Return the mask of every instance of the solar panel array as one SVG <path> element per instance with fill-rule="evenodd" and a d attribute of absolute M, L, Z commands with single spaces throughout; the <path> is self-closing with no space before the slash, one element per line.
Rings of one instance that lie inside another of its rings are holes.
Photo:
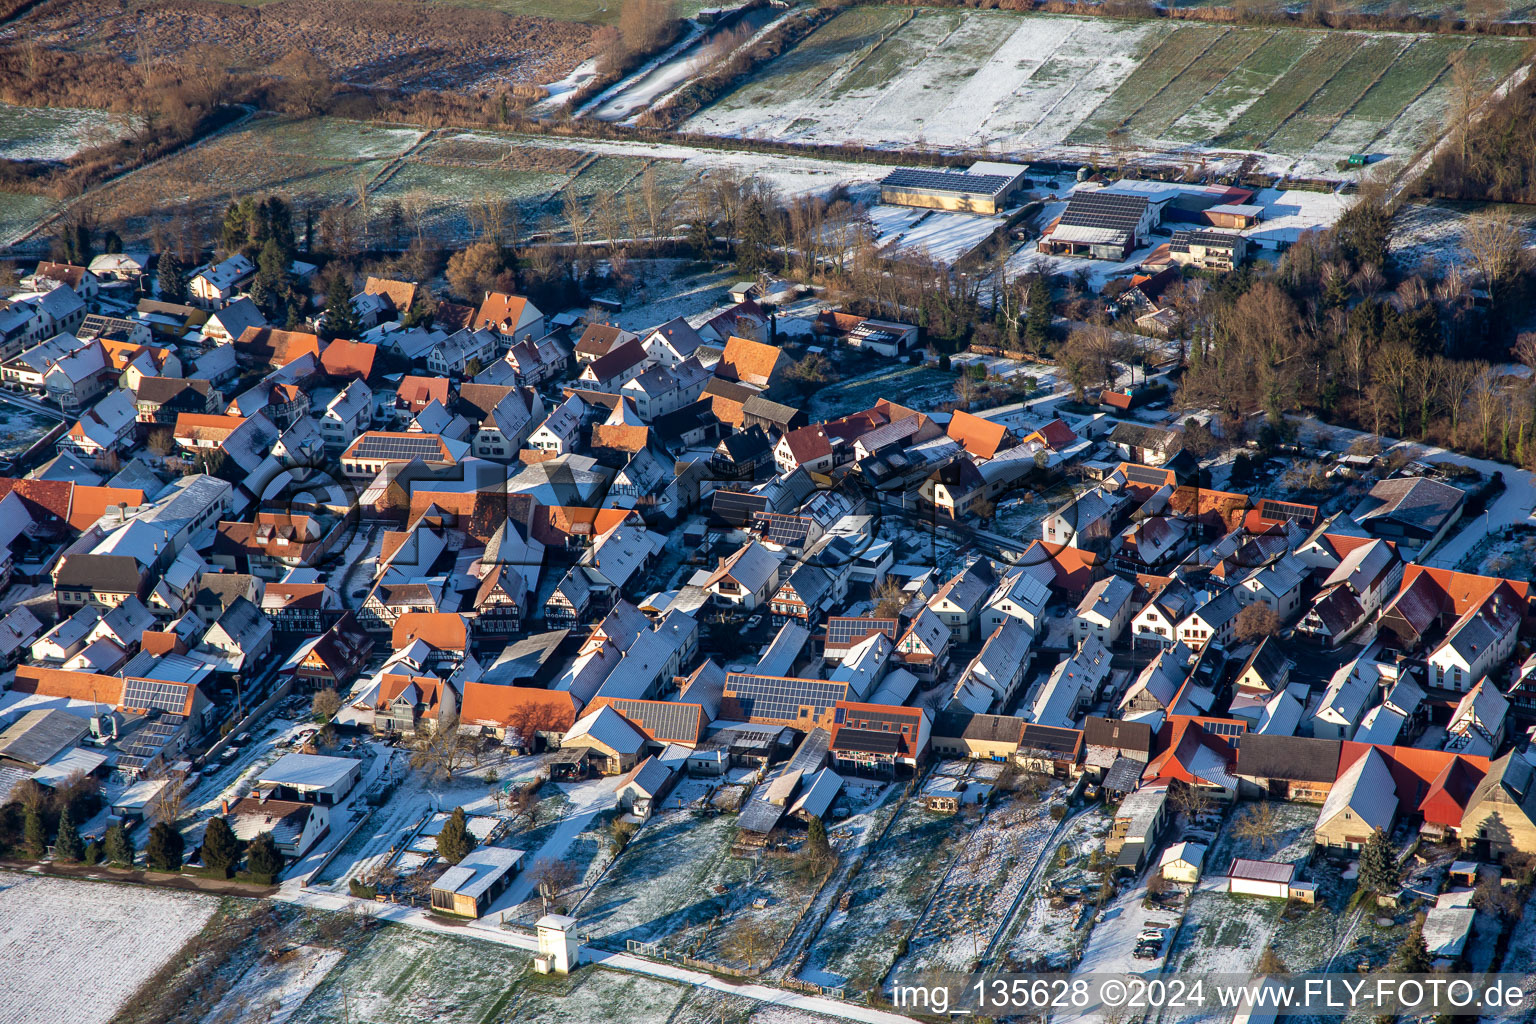
<path fill-rule="evenodd" d="M 1067 729 L 1031 724 L 1024 724 L 1019 746 L 1039 750 L 1060 753 L 1070 753 L 1076 749 L 1080 735 L 1077 730 Z"/>
<path fill-rule="evenodd" d="M 873 728 L 877 726 L 890 726 L 893 732 L 899 732 L 902 726 L 910 727 L 913 723 L 912 712 L 903 713 L 892 711 L 887 712 L 864 709 L 839 709 L 836 718 L 838 722 L 847 722 L 853 728 Z"/>
<path fill-rule="evenodd" d="M 835 746 L 835 751 L 851 751 L 881 754 L 893 754 L 900 750 L 902 745 L 902 734 L 898 732 L 888 732 L 864 729 L 843 728 L 839 730 Z"/>
<path fill-rule="evenodd" d="M 1246 724 L 1240 722 L 1208 721 L 1201 724 L 1206 732 L 1216 735 L 1227 736 L 1242 736 L 1246 731 Z"/>
<path fill-rule="evenodd" d="M 734 698 L 745 716 L 752 719 L 769 719 L 790 722 L 799 720 L 801 707 L 811 707 L 818 716 L 847 696 L 847 684 L 819 680 L 757 675 L 744 673 L 729 673 L 723 690 L 725 698 Z"/>
<path fill-rule="evenodd" d="M 1132 231 L 1136 228 L 1147 205 L 1146 197 L 1100 192 L 1074 194 L 1058 223 L 1064 226 L 1100 228 L 1118 231 Z"/>
<path fill-rule="evenodd" d="M 404 436 L 369 434 L 363 436 L 349 453 L 351 458 L 361 460 L 389 460 L 408 461 L 414 458 L 429 460 L 440 459 L 443 455 L 442 445 L 436 435 Z"/>
<path fill-rule="evenodd" d="M 909 168 L 900 168 L 887 175 L 881 184 L 886 187 L 934 192 L 950 192 L 993 196 L 1003 191 L 1013 179 L 1002 175 L 980 174 L 974 175 L 964 172 Z"/>
<path fill-rule="evenodd" d="M 718 490 L 713 495 L 712 512 L 721 519 L 734 525 L 743 526 L 752 521 L 755 514 L 764 511 L 767 507 L 767 500 L 762 495 Z"/>
<path fill-rule="evenodd" d="M 131 708 L 148 710 L 152 709 L 180 713 L 185 706 L 187 699 L 187 686 L 148 679 L 130 679 L 126 681 L 122 701 L 123 706 Z"/>
<path fill-rule="evenodd" d="M 657 701 L 623 698 L 609 700 L 608 704 L 632 721 L 662 740 L 686 740 L 691 742 L 697 738 L 699 710 L 696 705 L 666 701 Z"/>
<path fill-rule="evenodd" d="M 1260 499 L 1259 512 L 1262 518 L 1277 520 L 1287 520 L 1310 525 L 1315 519 L 1318 510 L 1313 506 L 1270 499 Z"/>
<path fill-rule="evenodd" d="M 759 528 L 766 530 L 766 541 L 785 547 L 794 547 L 802 545 L 810 532 L 811 520 L 807 517 L 787 515 L 779 513 L 760 512 L 754 515 Z"/>
<path fill-rule="evenodd" d="M 1125 472 L 1128 480 L 1140 484 L 1156 486 L 1163 486 L 1167 481 L 1167 472 L 1150 467 L 1135 464 L 1131 464 L 1126 467 Z"/>
<path fill-rule="evenodd" d="M 897 637 L 898 620 L 893 618 L 841 617 L 832 617 L 827 620 L 827 644 L 834 646 L 851 646 L 867 637 L 874 632 L 883 632 L 894 642 Z"/>
<path fill-rule="evenodd" d="M 1191 244 L 1209 247 L 1222 246 L 1236 246 L 1240 236 L 1224 232 L 1219 232 L 1188 230 L 1180 230 L 1173 234 L 1170 244 L 1171 251 L 1188 252 Z"/>

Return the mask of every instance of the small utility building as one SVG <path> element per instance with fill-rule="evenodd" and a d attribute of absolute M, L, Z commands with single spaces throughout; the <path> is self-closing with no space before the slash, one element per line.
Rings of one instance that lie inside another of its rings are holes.
<path fill-rule="evenodd" d="M 473 851 L 457 864 L 443 873 L 433 885 L 431 891 L 431 904 L 434 910 L 468 918 L 477 918 L 510 884 L 524 855 L 522 851 L 482 846 Z"/>
<path fill-rule="evenodd" d="M 995 215 L 1007 206 L 1009 198 L 1027 182 L 1025 166 L 981 161 L 965 171 L 933 169 L 900 168 L 890 173 L 881 181 L 881 201 L 893 205 Z"/>
<path fill-rule="evenodd" d="M 1296 871 L 1296 864 L 1238 858 L 1232 861 L 1228 873 L 1228 892 L 1234 894 L 1255 895 L 1289 900 Z"/>

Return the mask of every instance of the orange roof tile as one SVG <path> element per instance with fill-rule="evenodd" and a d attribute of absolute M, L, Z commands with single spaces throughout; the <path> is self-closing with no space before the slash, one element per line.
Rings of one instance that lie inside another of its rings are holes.
<path fill-rule="evenodd" d="M 467 644 L 467 620 L 462 614 L 447 612 L 408 612 L 401 615 L 394 623 L 392 637 L 394 650 L 401 650 L 418 638 L 437 650 L 448 651 L 463 651 Z"/>
<path fill-rule="evenodd" d="M 388 299 L 396 312 L 404 312 L 410 309 L 415 301 L 418 286 L 416 283 L 384 278 L 369 277 L 365 282 L 364 294 L 383 296 Z"/>
<path fill-rule="evenodd" d="M 595 424 L 592 430 L 591 447 L 596 448 L 610 448 L 632 453 L 639 451 L 647 446 L 650 432 L 648 427 L 639 425 L 617 424 Z"/>
<path fill-rule="evenodd" d="M 370 343 L 341 339 L 335 339 L 329 343 L 321 355 L 320 364 L 324 372 L 333 376 L 365 379 L 371 374 L 378 347 Z"/>
<path fill-rule="evenodd" d="M 68 522 L 74 529 L 85 531 L 108 509 L 121 504 L 133 508 L 143 505 L 146 499 L 145 493 L 139 489 L 121 488 L 106 486 L 75 485 L 73 492 Z"/>
<path fill-rule="evenodd" d="M 420 676 L 390 673 L 382 676 L 375 707 L 382 710 L 386 708 L 408 688 L 414 684 L 421 693 L 421 703 L 425 704 L 430 711 L 435 711 L 441 700 L 444 681 L 434 676 Z"/>
<path fill-rule="evenodd" d="M 783 353 L 778 347 L 733 336 L 727 339 L 717 371 L 717 375 L 733 380 L 766 387 L 771 383 L 785 358 Z"/>
<path fill-rule="evenodd" d="M 474 318 L 474 323 L 477 327 L 494 330 L 506 334 L 512 333 L 523 316 L 527 303 L 527 298 L 500 292 L 490 292 L 486 296 Z"/>
<path fill-rule="evenodd" d="M 321 356 L 321 344 L 317 335 L 304 332 L 282 330 L 277 328 L 252 326 L 244 329 L 235 344 L 238 353 L 262 360 L 273 366 L 281 367 L 305 355 Z"/>
<path fill-rule="evenodd" d="M 576 698 L 567 691 L 554 691 L 531 687 L 498 685 L 468 680 L 464 685 L 460 719 L 467 724 L 504 728 L 517 725 L 526 714 L 533 719 L 532 724 L 549 732 L 563 732 L 575 722 L 580 705 Z"/>
<path fill-rule="evenodd" d="M 1007 429 L 1004 425 L 990 421 L 961 410 L 954 410 L 947 431 L 948 436 L 959 443 L 972 455 L 982 458 L 991 458 L 995 456 L 1007 435 Z"/>
<path fill-rule="evenodd" d="M 61 521 L 67 521 L 70 517 L 74 484 L 68 481 L 48 481 L 14 478 L 0 478 L 0 499 L 13 492 L 32 509 L 51 516 Z"/>
<path fill-rule="evenodd" d="M 28 665 L 19 665 L 11 689 L 17 692 L 60 698 L 88 701 L 116 706 L 121 702 L 125 681 L 118 677 Z"/>
<path fill-rule="evenodd" d="M 176 438 L 222 442 L 236 429 L 246 421 L 244 417 L 211 414 L 179 413 L 172 432 Z"/>
<path fill-rule="evenodd" d="M 412 410 L 418 412 L 435 400 L 446 407 L 450 401 L 450 389 L 451 383 L 447 378 L 408 375 L 403 376 L 397 389 L 397 396 L 409 404 Z"/>

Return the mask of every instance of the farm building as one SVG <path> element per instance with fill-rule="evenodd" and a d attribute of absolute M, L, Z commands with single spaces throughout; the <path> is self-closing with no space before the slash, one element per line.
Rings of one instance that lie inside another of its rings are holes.
<path fill-rule="evenodd" d="M 996 214 L 1006 207 L 1008 199 L 1027 182 L 1025 166 L 979 161 L 966 171 L 900 168 L 890 173 L 881 181 L 881 202 L 893 205 L 971 213 Z"/>
<path fill-rule="evenodd" d="M 1218 204 L 1205 210 L 1204 215 L 1207 222 L 1213 227 L 1231 230 L 1241 230 L 1256 226 L 1262 218 L 1263 206 L 1239 203 Z"/>
<path fill-rule="evenodd" d="M 1232 861 L 1228 873 L 1228 892 L 1232 894 L 1254 895 L 1284 899 L 1290 898 L 1292 884 L 1296 871 L 1296 864 L 1238 858 Z"/>
<path fill-rule="evenodd" d="M 1118 856 L 1116 866 L 1139 871 L 1149 851 L 1155 848 L 1169 819 L 1168 785 L 1165 781 L 1143 786 L 1130 793 L 1120 804 L 1105 843 L 1106 852 Z"/>
<path fill-rule="evenodd" d="M 1231 270 L 1242 262 L 1246 254 L 1247 241 L 1243 236 L 1229 232 L 1202 230 L 1179 230 L 1174 232 L 1169 248 L 1169 257 L 1177 264 L 1206 269 Z"/>
<path fill-rule="evenodd" d="M 434 910 L 469 918 L 478 918 L 490 903 L 505 890 L 512 880 L 523 855 L 521 851 L 492 847 L 480 847 L 443 873 L 433 885 L 431 891 L 431 904 Z"/>
<path fill-rule="evenodd" d="M 1037 245 L 1040 252 L 1053 255 L 1078 256 L 1118 261 L 1126 259 L 1130 252 L 1144 244 L 1153 227 L 1159 222 L 1162 204 L 1144 196 L 1097 190 L 1075 192 L 1058 220 L 1047 229 Z"/>

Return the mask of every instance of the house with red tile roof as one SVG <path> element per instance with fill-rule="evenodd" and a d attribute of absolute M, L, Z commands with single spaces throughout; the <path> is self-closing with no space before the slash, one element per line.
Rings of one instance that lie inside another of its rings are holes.
<path fill-rule="evenodd" d="M 489 329 L 508 340 L 500 347 L 504 350 L 514 342 L 531 341 L 537 342 L 547 333 L 544 317 L 538 308 L 525 297 L 502 292 L 487 292 L 473 320 L 474 329 Z"/>
<path fill-rule="evenodd" d="M 1000 450 L 1013 446 L 1011 433 L 1005 425 L 956 409 L 952 414 L 946 433 L 974 457 L 986 459 L 993 458 Z"/>

